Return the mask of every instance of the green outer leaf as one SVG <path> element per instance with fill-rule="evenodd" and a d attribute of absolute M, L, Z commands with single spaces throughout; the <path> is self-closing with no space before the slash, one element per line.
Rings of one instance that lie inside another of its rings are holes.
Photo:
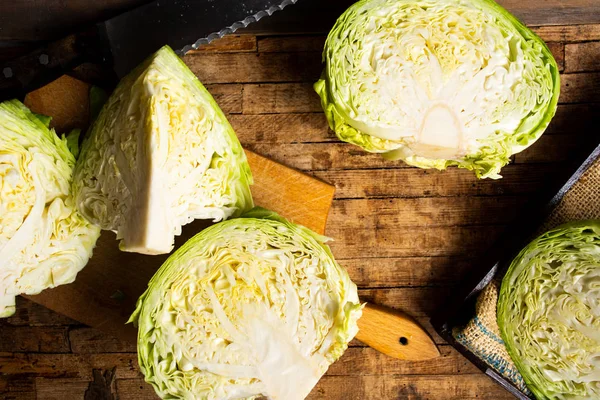
<path fill-rule="evenodd" d="M 501 178 L 500 172 L 501 168 L 510 162 L 510 157 L 532 145 L 543 133 L 556 113 L 557 106 L 560 93 L 560 81 L 558 65 L 549 49 L 543 40 L 506 10 L 493 0 L 470 0 L 475 4 L 479 5 L 482 10 L 487 10 L 499 18 L 508 21 L 527 41 L 533 41 L 540 46 L 541 54 L 550 70 L 553 95 L 545 113 L 539 117 L 537 124 L 516 137 L 508 136 L 498 139 L 487 140 L 477 154 L 470 154 L 459 160 L 428 159 L 407 154 L 404 145 L 400 143 L 375 137 L 361 131 L 350 124 L 346 115 L 335 103 L 332 86 L 337 77 L 328 75 L 330 62 L 327 52 L 336 35 L 343 35 L 344 27 L 347 20 L 355 16 L 355 11 L 374 0 L 360 0 L 340 16 L 328 36 L 323 53 L 323 61 L 326 65 L 320 78 L 314 85 L 314 89 L 320 97 L 322 106 L 330 127 L 336 134 L 339 139 L 358 146 L 369 152 L 378 153 L 383 153 L 384 157 L 392 160 L 401 159 L 410 165 L 422 168 L 432 168 L 443 170 L 450 166 L 455 166 L 469 170 L 474 171 L 478 178 L 488 178 L 497 179 Z"/>
<path fill-rule="evenodd" d="M 500 331 L 508 352 L 528 386 L 538 399 L 592 399 L 600 397 L 600 387 L 596 378 L 586 384 L 583 375 L 571 380 L 567 374 L 576 375 L 590 368 L 587 362 L 600 352 L 600 318 L 593 309 L 597 303 L 600 271 L 600 220 L 588 220 L 568 223 L 543 234 L 526 246 L 512 262 L 502 282 L 497 309 L 497 318 Z M 578 312 L 569 315 L 570 319 L 564 320 L 565 308 L 568 300 L 578 305 Z M 587 372 L 592 374 L 600 369 L 600 364 L 596 361 Z M 579 298 L 573 294 L 579 284 L 583 285 Z M 551 379 L 545 375 L 549 372 L 561 377 Z M 550 342 L 542 334 L 555 336 Z M 543 359 L 538 355 L 541 351 L 546 355 Z M 594 292 L 586 292 L 584 288 L 591 288 Z M 589 332 L 595 332 L 595 336 L 589 336 Z M 569 279 L 576 283 L 572 287 Z"/>

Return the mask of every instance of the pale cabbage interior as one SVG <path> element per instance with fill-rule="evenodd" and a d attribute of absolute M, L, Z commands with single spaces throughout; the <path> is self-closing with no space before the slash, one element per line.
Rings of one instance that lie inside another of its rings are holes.
<path fill-rule="evenodd" d="M 61 139 L 39 118 L 17 100 L 0 103 L 0 317 L 7 317 L 15 312 L 15 296 L 19 294 L 36 294 L 45 289 L 72 282 L 80 270 L 86 265 L 99 234 L 99 230 L 86 221 L 75 209 L 73 199 L 70 194 L 72 170 L 76 160 L 67 147 L 67 139 Z"/>
<path fill-rule="evenodd" d="M 527 246 L 513 262 L 503 282 L 498 307 L 498 321 L 509 352 L 528 386 L 541 399 L 600 399 L 600 224 L 596 221 L 587 221 L 568 225 L 546 233 Z"/>
<path fill-rule="evenodd" d="M 326 66 L 323 77 L 315 86 L 320 95 L 330 123 L 340 138 L 363 147 L 369 151 L 385 153 L 387 158 L 399 158 L 415 166 L 440 168 L 453 164 L 474 170 L 481 175 L 496 177 L 500 167 L 508 162 L 510 155 L 523 150 L 541 135 L 556 107 L 558 73 L 554 60 L 543 43 L 505 11 L 490 0 L 363 0 L 350 8 L 338 21 L 328 36 L 324 52 Z"/>
<path fill-rule="evenodd" d="M 279 220 L 266 219 L 262 218 L 240 218 L 218 224 L 197 235 L 171 256 L 151 281 L 147 292 L 140 298 L 136 312 L 132 318 L 139 324 L 138 347 L 140 364 L 146 378 L 162 398 L 201 399 L 251 399 L 263 395 L 273 399 L 292 400 L 305 398 L 331 363 L 341 355 L 357 331 L 356 321 L 361 313 L 356 287 L 342 268 L 336 263 L 322 239 L 305 228 Z"/>
<path fill-rule="evenodd" d="M 122 250 L 152 254 L 168 253 L 173 249 L 174 235 L 180 235 L 182 226 L 196 219 L 223 220 L 250 208 L 252 203 L 249 187 L 251 176 L 244 153 L 228 122 L 210 95 L 176 55 L 169 48 L 163 48 L 148 61 L 124 79 L 106 103 L 93 128 L 76 168 L 75 185 L 79 210 L 92 221 L 104 229 L 116 231 Z"/>

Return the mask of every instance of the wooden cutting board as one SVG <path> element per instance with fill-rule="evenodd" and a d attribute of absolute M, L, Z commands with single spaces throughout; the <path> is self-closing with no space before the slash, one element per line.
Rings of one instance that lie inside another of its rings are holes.
<path fill-rule="evenodd" d="M 74 283 L 47 290 L 38 295 L 26 297 L 48 308 L 85 324 L 113 334 L 121 339 L 135 341 L 137 332 L 135 326 L 126 323 L 134 309 L 136 301 L 146 288 L 149 280 L 169 255 L 150 256 L 119 251 L 114 232 L 103 231 L 89 263 L 78 275 Z M 255 183 L 251 188 L 255 204 L 274 211 L 292 221 L 308 227 L 323 235 L 335 190 L 333 186 L 280 164 L 250 151 L 246 152 Z M 402 313 L 386 308 L 367 305 L 359 322 L 360 331 L 357 339 L 395 358 L 417 360 L 426 359 L 438 356 L 439 352 L 430 337 L 413 319 Z M 53 117 L 51 124 L 59 133 L 87 124 L 89 112 L 89 85 L 68 76 L 63 77 L 25 97 L 25 103 L 32 111 Z M 195 221 L 183 227 L 183 234 L 176 238 L 175 249 L 211 223 L 203 221 Z"/>

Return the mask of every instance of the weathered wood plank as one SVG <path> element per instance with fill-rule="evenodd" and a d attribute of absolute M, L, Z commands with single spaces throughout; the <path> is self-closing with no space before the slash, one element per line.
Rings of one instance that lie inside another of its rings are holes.
<path fill-rule="evenodd" d="M 329 244 L 334 254 L 341 258 L 363 258 L 371 255 L 375 257 L 414 257 L 437 256 L 479 256 L 497 239 L 504 226 L 472 226 L 470 227 L 411 227 L 387 229 L 359 228 L 348 230 L 343 227 L 331 227 L 325 233 L 336 240 Z"/>
<path fill-rule="evenodd" d="M 51 353 L 66 353 L 70 352 L 70 348 L 68 336 L 68 327 L 51 327 L 29 326 L 11 326 L 3 322 L 0 325 L 0 352 L 28 352 Z"/>
<path fill-rule="evenodd" d="M 331 365 L 327 372 L 327 376 L 350 376 L 373 375 L 385 376 L 392 375 L 430 375 L 453 374 L 468 374 L 477 373 L 479 370 L 462 356 L 452 347 L 448 345 L 443 345 L 439 347 L 441 355 L 437 358 L 424 361 L 411 361 L 401 360 L 387 356 L 369 347 L 359 347 L 349 348 L 340 359 Z"/>
<path fill-rule="evenodd" d="M 130 342 L 118 339 L 112 335 L 96 329 L 87 327 L 77 327 L 69 331 L 69 339 L 71 346 L 72 352 L 77 354 L 114 353 L 136 353 L 136 345 L 134 342 Z"/>
<path fill-rule="evenodd" d="M 570 44 L 565 45 L 565 72 L 581 72 L 600 71 L 600 41 L 596 42 L 589 42 Z"/>
<path fill-rule="evenodd" d="M 399 257 L 383 258 L 385 257 L 343 259 L 342 257 L 337 257 L 338 262 L 347 270 L 352 280 L 361 288 L 420 286 L 444 286 L 458 284 L 464 279 L 465 273 L 471 270 L 475 260 L 464 257 Z"/>
<path fill-rule="evenodd" d="M 67 317 L 57 313 L 22 297 L 17 297 L 16 310 L 14 315 L 4 320 L 8 324 L 14 326 L 58 326 L 77 325 L 80 323 Z"/>
<path fill-rule="evenodd" d="M 35 383 L 35 378 L 31 377 L 23 377 L 7 375 L 0 375 L 0 398 L 5 399 L 17 399 L 22 398 L 17 396 L 17 394 L 25 396 L 29 394 L 33 394 L 33 398 L 35 398 L 35 392 L 36 388 Z"/>
<path fill-rule="evenodd" d="M 575 132 L 571 135 L 544 135 L 539 138 L 535 144 L 514 156 L 514 163 L 547 163 L 571 161 L 573 155 L 585 144 L 589 142 L 591 131 L 585 131 Z"/>
<path fill-rule="evenodd" d="M 53 378 L 49 379 L 45 378 L 36 378 L 36 400 L 83 400 L 89 385 L 89 381 L 77 379 L 61 379 Z"/>
<path fill-rule="evenodd" d="M 448 286 L 441 287 L 425 287 L 403 288 L 388 288 L 366 289 L 359 289 L 359 296 L 360 300 L 402 310 L 407 312 L 412 316 L 417 318 L 422 317 L 427 317 L 433 313 L 438 311 L 440 307 L 445 306 L 455 288 Z"/>
<path fill-rule="evenodd" d="M 93 377 L 93 369 L 109 370 L 116 366 L 116 379 L 128 379 L 137 378 L 141 376 L 137 362 L 137 354 L 133 353 L 72 354 L 15 353 L 0 353 L 0 374 L 28 376 L 67 378 L 74 378 L 91 381 Z"/>
<path fill-rule="evenodd" d="M 565 68 L 565 47 L 564 43 L 560 43 L 557 42 L 553 43 L 546 43 L 556 61 L 560 72 L 563 72 Z"/>
<path fill-rule="evenodd" d="M 184 56 L 183 60 L 204 84 L 217 83 L 249 83 L 272 82 L 311 82 L 318 79 L 322 68 L 320 54 L 316 52 L 307 52 L 303 53 L 235 53 L 225 54 L 197 53 Z"/>
<path fill-rule="evenodd" d="M 537 34 L 544 40 L 547 42 L 568 42 L 566 43 L 576 42 L 593 41 L 600 40 L 600 24 L 592 24 L 578 25 L 553 25 L 532 27 L 533 31 Z"/>
<path fill-rule="evenodd" d="M 513 220 L 519 210 L 529 199 L 525 196 L 502 196 L 498 197 L 467 197 L 458 199 L 454 197 L 397 198 L 383 199 L 355 199 L 339 200 L 334 203 L 328 218 L 328 225 L 350 230 L 363 228 L 368 229 L 391 229 L 404 227 L 486 225 L 505 224 Z"/>
<path fill-rule="evenodd" d="M 266 53 L 271 52 L 319 52 L 323 51 L 326 37 L 325 35 L 301 35 L 299 36 L 284 36 L 262 37 L 258 38 L 258 52 Z"/>
<path fill-rule="evenodd" d="M 212 53 L 244 52 L 255 52 L 257 49 L 257 38 L 253 35 L 234 35 L 230 34 L 215 40 L 210 43 L 201 45 L 196 50 L 192 50 L 187 54 Z"/>
<path fill-rule="evenodd" d="M 223 112 L 233 114 L 238 114 L 242 112 L 242 85 L 236 84 L 216 84 L 212 85 L 206 85 L 207 90 L 209 91 Z"/>
<path fill-rule="evenodd" d="M 135 400 L 160 400 L 159 396 L 155 392 L 151 385 L 147 384 L 143 379 L 120 379 L 116 381 L 117 391 L 120 399 Z"/>
<path fill-rule="evenodd" d="M 341 400 L 371 400 L 394 399 L 425 400 L 471 400 L 480 399 L 509 400 L 515 397 L 496 384 L 489 378 L 481 374 L 476 375 L 426 376 L 405 376 L 399 375 L 382 378 L 376 375 L 350 377 L 324 376 L 307 399 L 312 400 L 322 399 Z"/>
<path fill-rule="evenodd" d="M 563 74 L 561 78 L 561 96 L 559 101 L 563 103 L 595 103 L 600 102 L 600 73 L 576 73 L 574 74 Z"/>
<path fill-rule="evenodd" d="M 323 171 L 312 172 L 313 175 L 336 186 L 336 199 L 384 197 L 469 196 L 490 195 L 511 195 L 535 193 L 547 183 L 557 171 L 561 171 L 561 164 L 515 164 L 506 166 L 502 170 L 503 179 L 497 180 L 484 179 L 479 181 L 472 172 L 456 168 L 450 168 L 444 171 L 417 169 L 419 168 L 341 170 Z"/>
<path fill-rule="evenodd" d="M 391 168 L 408 168 L 407 164 L 399 160 L 394 161 L 384 159 L 380 154 L 370 153 L 357 146 L 351 144 L 338 142 L 310 143 L 254 143 L 243 141 L 245 147 L 272 160 L 282 163 L 296 169 L 307 171 L 362 169 Z"/>
<path fill-rule="evenodd" d="M 376 375 L 358 377 L 340 376 L 324 376 L 307 399 L 371 400 L 394 399 L 406 399 L 417 400 L 424 399 L 447 400 L 463 400 L 486 398 L 498 400 L 513 399 L 512 395 L 481 374 L 474 375 L 413 377 L 409 376 L 391 376 L 384 379 Z M 117 380 L 118 395 L 129 400 L 153 400 L 158 398 L 151 386 L 147 384 L 141 379 L 133 380 Z"/>
<path fill-rule="evenodd" d="M 244 106 L 243 110 L 244 114 L 281 113 L 312 112 L 322 112 L 319 97 L 313 89 L 312 83 L 291 83 L 289 84 L 248 84 L 244 85 L 243 102 Z"/>
<path fill-rule="evenodd" d="M 230 115 L 229 120 L 242 144 L 262 142 L 260 143 L 283 143 L 306 142 L 325 142 L 338 141 L 334 134 L 328 130 L 328 124 L 323 114 L 319 113 L 303 113 L 301 114 L 283 114 L 261 115 Z"/>

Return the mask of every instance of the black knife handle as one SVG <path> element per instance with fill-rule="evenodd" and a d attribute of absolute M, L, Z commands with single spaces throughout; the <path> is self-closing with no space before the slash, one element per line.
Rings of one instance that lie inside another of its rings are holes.
<path fill-rule="evenodd" d="M 21 98 L 29 91 L 34 90 L 47 84 L 58 78 L 80 64 L 87 61 L 98 62 L 103 62 L 105 57 L 102 47 L 102 40 L 95 26 L 87 30 L 73 34 L 39 48 L 26 55 L 4 62 L 0 63 L 0 100 L 3 101 L 12 98 Z"/>

